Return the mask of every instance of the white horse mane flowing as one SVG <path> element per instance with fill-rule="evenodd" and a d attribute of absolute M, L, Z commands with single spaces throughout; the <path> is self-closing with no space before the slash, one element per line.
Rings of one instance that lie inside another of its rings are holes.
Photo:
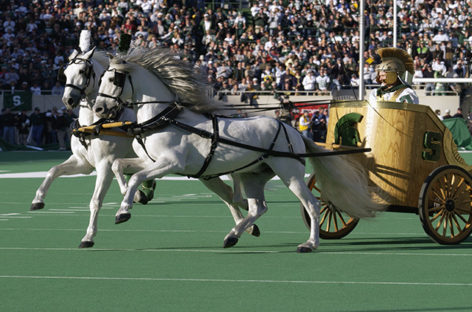
<path fill-rule="evenodd" d="M 307 187 L 304 180 L 305 168 L 304 161 L 296 154 L 324 151 L 293 128 L 272 118 L 264 117 L 242 118 L 238 119 L 218 117 L 200 113 L 213 110 L 215 106 L 203 100 L 203 83 L 188 65 L 176 59 L 166 51 L 155 50 L 142 53 L 137 52 L 130 57 L 111 59 L 109 67 L 103 76 L 94 108 L 95 113 L 102 117 L 107 117 L 126 102 L 137 107 L 137 128 L 144 139 L 140 143 L 135 140 L 133 146 L 139 157 L 135 159 L 117 159 L 113 165 L 114 171 L 120 185 L 126 192 L 117 215 L 129 213 L 133 203 L 132 199 L 140 182 L 146 179 L 162 177 L 169 174 L 176 174 L 211 178 L 230 172 L 241 181 L 241 185 L 248 199 L 249 214 L 227 234 L 224 240 L 224 247 L 230 247 L 236 244 L 243 231 L 267 210 L 263 187 L 275 174 L 299 198 L 310 216 L 310 235 L 307 241 L 298 246 L 298 252 L 308 252 L 319 246 L 319 214 L 320 204 Z M 309 157 L 323 192 L 323 197 L 353 217 L 372 217 L 382 208 L 372 201 L 368 191 L 366 174 L 358 165 L 340 156 Z M 132 168 L 136 173 L 130 179 L 128 185 L 121 174 L 123 168 Z M 201 179 L 205 184 L 212 180 Z M 180 102 L 183 108 L 175 108 Z"/>
<path fill-rule="evenodd" d="M 178 100 L 177 105 L 185 107 L 197 112 L 210 112 L 220 109 L 220 103 L 209 97 L 207 91 L 209 86 L 203 73 L 194 67 L 189 63 L 181 59 L 166 49 L 148 49 L 137 48 L 131 49 L 127 55 L 112 58 L 117 69 L 128 71 L 130 67 L 137 65 L 146 68 L 153 74 L 175 95 Z"/>

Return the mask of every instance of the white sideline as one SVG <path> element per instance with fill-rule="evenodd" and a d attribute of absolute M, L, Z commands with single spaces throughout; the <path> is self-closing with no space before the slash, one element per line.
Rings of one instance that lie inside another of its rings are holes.
<path fill-rule="evenodd" d="M 165 281 L 170 282 L 189 282 L 212 283 L 251 283 L 274 284 L 323 284 L 346 285 L 371 285 L 404 286 L 455 286 L 457 287 L 472 286 L 472 283 L 453 283 L 431 282 L 415 282 L 371 281 L 333 281 L 299 280 L 261 280 L 211 279 L 189 278 L 167 278 L 133 277 L 107 277 L 85 276 L 50 276 L 20 275 L 0 275 L 0 278 L 9 279 L 57 279 L 80 280 L 94 280 L 127 281 L 157 281 L 161 282 Z"/>

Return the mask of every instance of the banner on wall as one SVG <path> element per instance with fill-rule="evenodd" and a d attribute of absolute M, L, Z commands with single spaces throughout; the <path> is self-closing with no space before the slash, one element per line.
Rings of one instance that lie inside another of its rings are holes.
<path fill-rule="evenodd" d="M 32 110 L 32 93 L 30 92 L 19 91 L 12 94 L 13 93 L 5 92 L 3 94 L 3 105 L 5 108 L 9 108 L 13 111 Z"/>

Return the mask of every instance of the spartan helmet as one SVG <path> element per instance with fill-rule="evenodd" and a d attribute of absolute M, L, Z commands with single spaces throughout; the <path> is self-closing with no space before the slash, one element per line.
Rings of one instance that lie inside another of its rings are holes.
<path fill-rule="evenodd" d="M 413 60 L 412 58 L 405 50 L 397 48 L 383 48 L 376 51 L 381 58 L 382 62 L 377 66 L 376 70 L 379 74 L 379 72 L 385 72 L 387 76 L 385 83 L 388 85 L 395 83 L 399 77 L 400 77 L 407 71 L 412 74 L 414 73 Z"/>

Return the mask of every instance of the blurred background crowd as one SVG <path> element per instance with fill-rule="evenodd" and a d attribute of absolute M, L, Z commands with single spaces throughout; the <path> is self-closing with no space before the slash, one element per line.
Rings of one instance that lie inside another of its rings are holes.
<path fill-rule="evenodd" d="M 166 47 L 183 53 L 187 59 L 206 71 L 209 82 L 215 85 L 216 90 L 224 89 L 236 91 L 250 88 L 266 90 L 289 90 L 321 92 L 342 86 L 358 84 L 359 34 L 359 5 L 358 1 L 334 0 L 261 0 L 240 2 L 191 0 L 186 1 L 162 0 L 55 0 L 9 1 L 1 0 L 0 19 L 0 89 L 27 89 L 35 93 L 48 92 L 61 93 L 62 89 L 56 78 L 58 68 L 65 63 L 73 48 L 77 46 L 81 29 L 91 29 L 97 48 L 113 51 L 117 49 L 121 31 L 132 34 L 135 46 Z M 398 46 L 407 50 L 415 59 L 416 77 L 469 77 L 472 36 L 472 1 L 398 0 Z M 393 13 L 392 1 L 380 0 L 366 0 L 365 19 L 366 23 L 365 84 L 375 83 L 374 64 L 376 60 L 375 49 L 392 45 Z"/>
<path fill-rule="evenodd" d="M 204 71 L 209 83 L 220 93 L 251 95 L 250 91 L 283 91 L 287 94 L 327 94 L 331 90 L 345 86 L 358 86 L 360 78 L 364 79 L 366 85 L 375 83 L 375 65 L 379 60 L 375 52 L 379 47 L 393 46 L 393 12 L 392 1 L 380 0 L 367 0 L 364 14 L 366 26 L 366 43 L 364 76 L 358 77 L 359 43 L 359 1 L 335 0 L 262 0 L 231 2 L 224 0 L 207 1 L 203 0 L 51 0 L 34 0 L 26 1 L 0 0 L 0 89 L 12 92 L 23 90 L 38 94 L 62 94 L 63 86 L 56 79 L 59 68 L 67 63 L 67 58 L 77 46 L 81 29 L 90 29 L 96 47 L 115 53 L 122 33 L 132 34 L 133 46 L 170 48 Z M 398 47 L 405 49 L 414 57 L 415 77 L 469 77 L 472 65 L 469 61 L 472 53 L 472 1 L 398 0 Z M 427 95 L 442 94 L 448 90 L 461 94 L 460 85 L 426 84 Z M 43 126 L 53 130 L 52 121 L 48 125 L 45 117 Z M 49 140 L 46 133 L 41 140 L 44 144 Z M 3 111 L 1 119 L 5 119 L 8 112 Z M 16 121 L 16 127 L 21 127 L 22 121 Z M 30 143 L 35 143 L 30 134 Z"/>

